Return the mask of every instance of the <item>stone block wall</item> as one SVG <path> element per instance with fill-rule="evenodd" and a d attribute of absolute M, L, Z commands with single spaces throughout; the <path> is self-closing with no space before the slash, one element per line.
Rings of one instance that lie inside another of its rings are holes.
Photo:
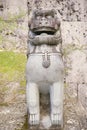
<path fill-rule="evenodd" d="M 6 29 L 2 31 L 4 37 L 7 37 L 7 39 L 11 39 L 12 41 L 14 38 L 15 43 L 13 44 L 10 42 L 6 40 L 2 43 L 4 44 L 0 44 L 0 48 L 2 49 L 7 47 L 12 46 L 11 49 L 20 50 L 26 50 L 27 44 L 27 40 L 28 28 L 27 23 L 28 23 L 27 3 L 28 1 L 29 13 L 35 8 L 51 9 L 55 9 L 57 12 L 57 14 L 61 22 L 61 28 L 63 43 L 63 55 L 65 67 L 65 83 L 67 84 L 66 87 L 71 89 L 70 90 L 72 91 L 72 95 L 74 94 L 80 97 L 78 97 L 81 102 L 82 102 L 83 106 L 85 106 L 85 99 L 87 95 L 86 91 L 87 89 L 87 0 L 48 0 L 50 1 L 44 0 L 19 0 L 21 1 L 15 0 L 16 1 L 10 0 L 6 0 L 5 7 L 4 11 L 0 11 L 1 16 L 5 17 L 4 18 L 4 19 L 9 20 L 8 18 L 8 14 L 10 13 L 19 16 L 17 19 L 16 17 L 16 26 L 14 30 L 9 29 L 8 30 Z M 21 11 L 23 14 L 23 10 L 25 14 L 23 17 L 20 17 Z"/>
<path fill-rule="evenodd" d="M 28 13 L 27 4 L 27 0 L 20 0 L 22 1 L 14 0 L 0 0 L 0 6 L 1 4 L 0 13 L 0 49 L 3 50 L 8 50 L 21 51 L 26 52 L 27 47 L 27 43 L 28 27 L 28 18 L 27 11 Z"/>

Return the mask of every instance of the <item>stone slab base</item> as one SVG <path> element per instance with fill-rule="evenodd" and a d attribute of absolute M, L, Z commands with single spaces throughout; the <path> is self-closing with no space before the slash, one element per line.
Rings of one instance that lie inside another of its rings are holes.
<path fill-rule="evenodd" d="M 47 129 L 39 126 L 29 126 L 29 130 L 64 130 L 59 127 L 61 126 L 53 126 Z"/>

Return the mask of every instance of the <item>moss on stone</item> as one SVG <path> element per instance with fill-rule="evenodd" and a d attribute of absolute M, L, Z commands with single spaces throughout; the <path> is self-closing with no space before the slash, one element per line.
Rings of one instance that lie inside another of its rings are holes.
<path fill-rule="evenodd" d="M 7 82 L 14 82 L 12 81 L 20 82 L 24 82 L 25 71 L 26 57 L 23 53 L 15 53 L 11 51 L 3 51 L 1 52 L 0 53 L 0 78 L 1 76 L 0 80 L 0 84 L 3 84 Z"/>
<path fill-rule="evenodd" d="M 8 40 L 5 36 L 5 35 L 14 34 L 15 29 L 17 29 L 18 25 L 18 20 L 20 23 L 20 20 L 23 20 L 26 15 L 26 12 L 22 10 L 21 11 L 20 9 L 19 14 L 14 14 L 14 15 L 10 13 L 8 13 L 8 15 L 7 19 L 4 19 L 4 18 L 0 16 L 0 44 L 1 44 L 6 41 Z"/>
<path fill-rule="evenodd" d="M 23 87 L 26 85 L 26 80 L 22 80 L 20 83 L 20 86 Z"/>

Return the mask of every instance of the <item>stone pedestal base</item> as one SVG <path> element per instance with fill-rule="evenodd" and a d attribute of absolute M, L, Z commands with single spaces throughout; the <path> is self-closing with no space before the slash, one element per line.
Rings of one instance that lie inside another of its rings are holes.
<path fill-rule="evenodd" d="M 46 128 L 39 126 L 29 126 L 29 130 L 62 130 L 60 126 L 51 126 L 50 128 Z"/>

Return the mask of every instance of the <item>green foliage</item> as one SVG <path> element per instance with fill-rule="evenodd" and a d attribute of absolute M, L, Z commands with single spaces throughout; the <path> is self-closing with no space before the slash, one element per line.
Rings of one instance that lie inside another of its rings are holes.
<path fill-rule="evenodd" d="M 20 53 L 16 53 L 9 51 L 11 52 L 6 51 L 2 51 L 1 53 L 0 51 L 0 77 L 1 75 L 0 79 L 0 83 L 1 85 L 7 82 L 15 81 L 19 82 L 23 81 L 21 82 L 25 82 L 24 75 L 25 77 L 25 70 L 26 56 L 24 54 Z M 21 84 L 24 85 L 24 84 L 25 83 Z"/>

